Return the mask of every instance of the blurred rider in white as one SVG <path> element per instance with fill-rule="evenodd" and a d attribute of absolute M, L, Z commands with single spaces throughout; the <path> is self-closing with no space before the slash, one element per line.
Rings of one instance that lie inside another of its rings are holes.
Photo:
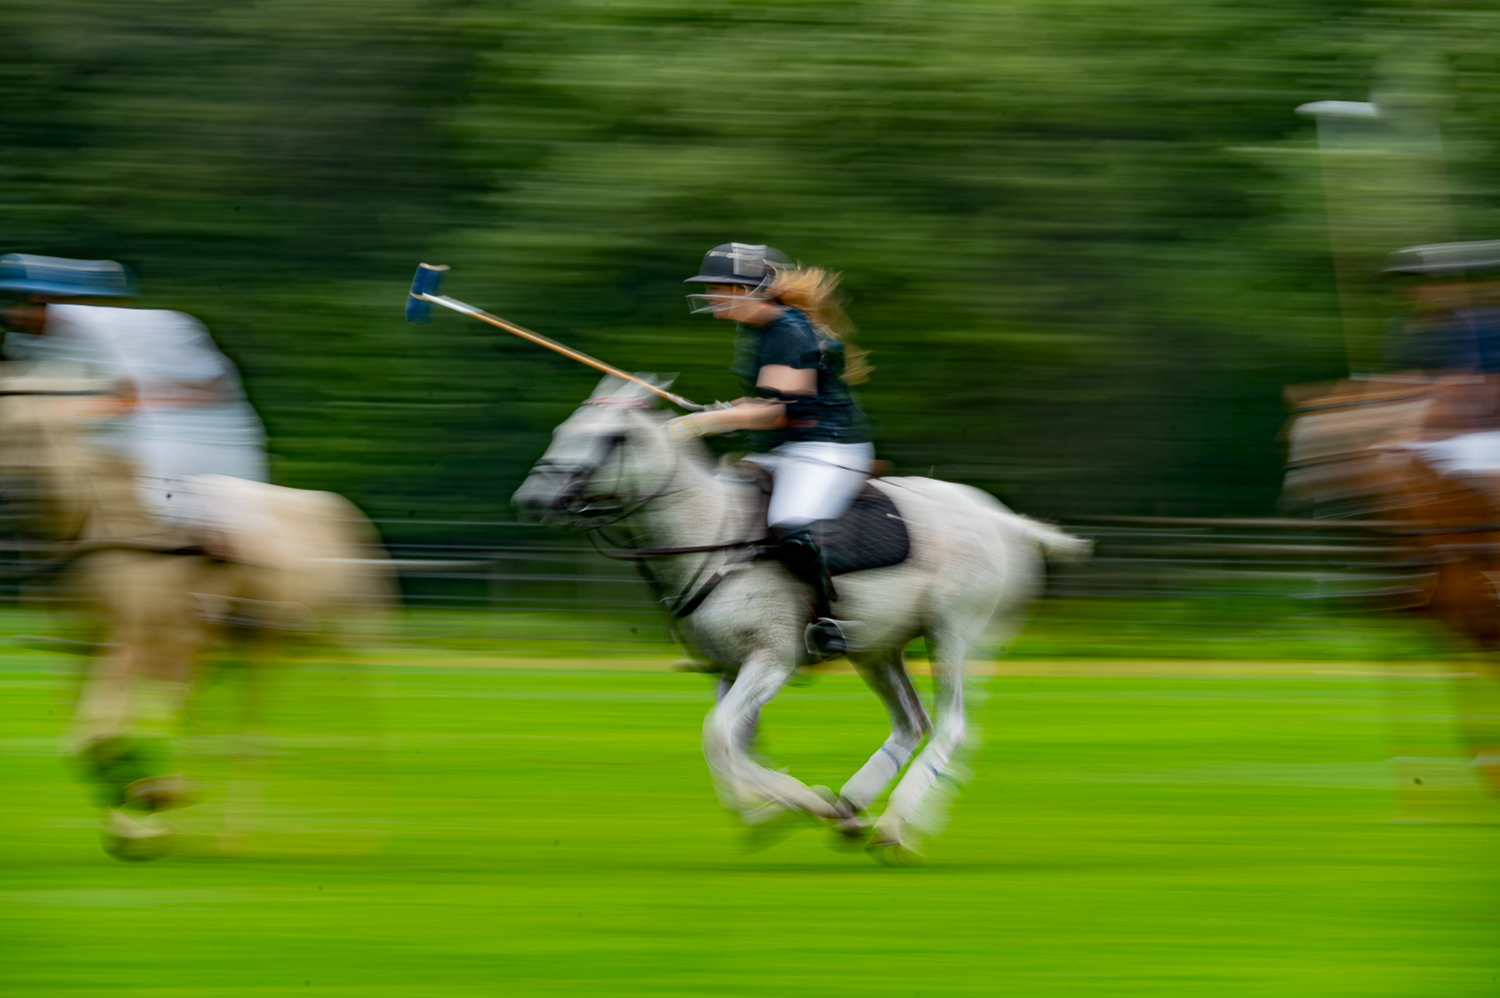
<path fill-rule="evenodd" d="M 138 472 L 138 490 L 145 505 L 167 523 L 217 535 L 213 520 L 185 481 L 192 476 L 216 474 L 260 481 L 267 480 L 264 428 L 246 398 L 235 366 L 217 347 L 203 323 L 182 312 L 121 307 L 137 290 L 130 269 L 113 261 L 89 261 L 21 254 L 0 255 L 0 294 L 15 296 L 3 310 L 6 359 L 27 362 L 58 362 L 112 383 L 117 404 L 91 435 L 95 444 L 133 460 Z"/>

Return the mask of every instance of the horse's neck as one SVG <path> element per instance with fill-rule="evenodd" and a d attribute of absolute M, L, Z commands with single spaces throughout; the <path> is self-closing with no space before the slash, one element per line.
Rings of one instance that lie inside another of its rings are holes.
<path fill-rule="evenodd" d="M 91 486 L 84 532 L 86 537 L 139 537 L 161 532 L 163 523 L 150 513 L 143 502 L 137 485 L 135 468 L 128 460 L 111 454 L 95 452 L 86 466 L 88 482 Z"/>
<path fill-rule="evenodd" d="M 61 487 L 75 494 L 62 498 L 64 508 L 70 510 L 67 519 L 72 522 L 74 539 L 90 540 L 105 537 L 141 537 L 161 532 L 163 526 L 146 508 L 137 489 L 135 468 L 130 461 L 78 440 L 60 448 L 60 458 L 70 473 L 63 478 Z"/>
<path fill-rule="evenodd" d="M 761 523 L 751 522 L 754 512 L 754 489 L 748 486 L 719 478 L 711 468 L 684 450 L 674 457 L 678 462 L 673 480 L 665 493 L 651 502 L 631 519 L 637 541 L 641 546 L 665 548 L 704 546 L 758 540 L 764 531 Z M 661 574 L 667 577 L 695 572 L 701 558 L 718 559 L 723 554 L 709 553 L 705 555 L 669 558 L 661 563 Z"/>

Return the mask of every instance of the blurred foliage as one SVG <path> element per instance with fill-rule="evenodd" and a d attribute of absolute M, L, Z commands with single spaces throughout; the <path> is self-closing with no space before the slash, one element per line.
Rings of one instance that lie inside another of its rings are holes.
<path fill-rule="evenodd" d="M 825 3 L 651 0 L 325 0 L 317 4 L 207 0 L 15 0 L 0 7 L 0 240 L 8 250 L 122 258 L 141 270 L 148 303 L 200 314 L 238 362 L 271 431 L 282 483 L 341 490 L 380 518 L 508 520 L 507 498 L 557 422 L 590 390 L 592 372 L 446 312 L 425 328 L 404 325 L 400 307 L 419 259 L 452 263 L 448 292 L 627 367 L 681 373 L 678 389 L 701 400 L 733 396 L 728 329 L 686 314 L 681 283 L 708 246 L 730 239 L 762 240 L 845 273 L 854 317 L 879 369 L 862 396 L 881 428 L 880 449 L 902 469 L 966 480 L 1034 513 L 1259 513 L 1273 509 L 1278 487 L 1282 384 L 1341 376 L 1347 369 L 1313 124 L 1292 110 L 1309 99 L 1399 98 L 1443 126 L 1458 237 L 1500 234 L 1490 152 L 1500 130 L 1500 11 L 1480 3 L 1331 0 L 1161 0 L 1146 7 L 1103 0 L 847 0 Z M 1431 233 L 1389 224 L 1362 242 L 1371 257 Z M 1398 188 L 1371 199 L 1370 213 L 1413 192 Z M 1378 291 L 1364 287 L 1363 312 L 1379 312 Z"/>

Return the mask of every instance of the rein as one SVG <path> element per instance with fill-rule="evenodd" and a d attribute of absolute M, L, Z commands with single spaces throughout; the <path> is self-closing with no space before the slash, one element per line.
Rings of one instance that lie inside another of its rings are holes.
<path fill-rule="evenodd" d="M 588 496 L 578 495 L 576 504 L 566 507 L 568 512 L 581 518 L 580 527 L 588 532 L 615 525 L 671 492 L 671 486 L 676 478 L 678 467 L 675 461 L 672 470 L 657 492 L 638 500 L 633 504 L 623 501 L 614 506 L 598 505 L 600 501 L 621 500 L 626 498 L 618 493 L 596 493 Z M 564 493 L 588 483 L 614 458 L 624 464 L 622 446 L 625 440 L 625 434 L 616 434 L 608 439 L 602 455 L 592 465 L 578 464 L 570 465 L 549 460 L 545 456 L 534 465 L 533 471 L 542 468 L 557 468 L 568 476 L 562 487 Z"/>
<path fill-rule="evenodd" d="M 670 556 L 724 551 L 760 547 L 766 543 L 766 538 L 691 546 L 656 548 L 644 548 L 634 547 L 610 538 L 601 532 L 605 524 L 594 527 L 585 527 L 591 542 L 600 554 L 612 560 L 642 562 Z M 597 540 L 602 540 L 607 547 L 601 547 Z"/>
<path fill-rule="evenodd" d="M 681 466 L 681 455 L 673 450 L 674 460 L 671 469 L 655 492 L 632 503 L 623 503 L 612 511 L 612 515 L 580 524 L 591 545 L 601 555 L 612 560 L 634 562 L 655 585 L 657 580 L 645 567 L 646 562 L 676 556 L 734 551 L 743 552 L 739 557 L 730 557 L 704 579 L 709 560 L 704 558 L 678 595 L 661 598 L 675 619 L 682 619 L 693 613 L 721 583 L 730 571 L 753 560 L 765 550 L 766 538 L 674 547 L 635 547 L 605 533 L 608 528 L 619 524 L 662 498 L 683 490 L 674 488 Z M 612 459 L 623 461 L 624 433 L 610 438 L 604 454 L 592 468 L 576 467 L 568 469 L 572 476 L 565 487 L 584 482 L 593 477 Z M 619 499 L 619 495 L 597 495 L 586 498 L 575 512 L 586 516 L 590 506 L 600 499 Z"/>
<path fill-rule="evenodd" d="M 21 578 L 37 577 L 64 570 L 83 557 L 104 551 L 117 550 L 156 554 L 167 556 L 183 556 L 202 557 L 210 553 L 200 545 L 169 545 L 125 538 L 114 539 L 103 538 L 95 540 L 78 542 L 54 556 L 33 566 L 12 569 L 0 568 L 0 577 Z"/>

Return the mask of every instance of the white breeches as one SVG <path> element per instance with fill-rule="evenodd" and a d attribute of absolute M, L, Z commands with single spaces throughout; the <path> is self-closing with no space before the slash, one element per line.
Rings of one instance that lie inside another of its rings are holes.
<path fill-rule="evenodd" d="M 1500 431 L 1488 431 L 1458 435 L 1444 440 L 1415 443 L 1405 445 L 1423 457 L 1428 463 L 1449 474 L 1483 474 L 1500 472 Z"/>
<path fill-rule="evenodd" d="M 768 454 L 755 456 L 751 459 L 770 468 L 775 479 L 768 514 L 768 526 L 792 529 L 841 515 L 854 501 L 873 467 L 874 455 L 873 445 L 868 443 L 844 444 L 829 442 L 794 442 L 781 445 Z"/>

